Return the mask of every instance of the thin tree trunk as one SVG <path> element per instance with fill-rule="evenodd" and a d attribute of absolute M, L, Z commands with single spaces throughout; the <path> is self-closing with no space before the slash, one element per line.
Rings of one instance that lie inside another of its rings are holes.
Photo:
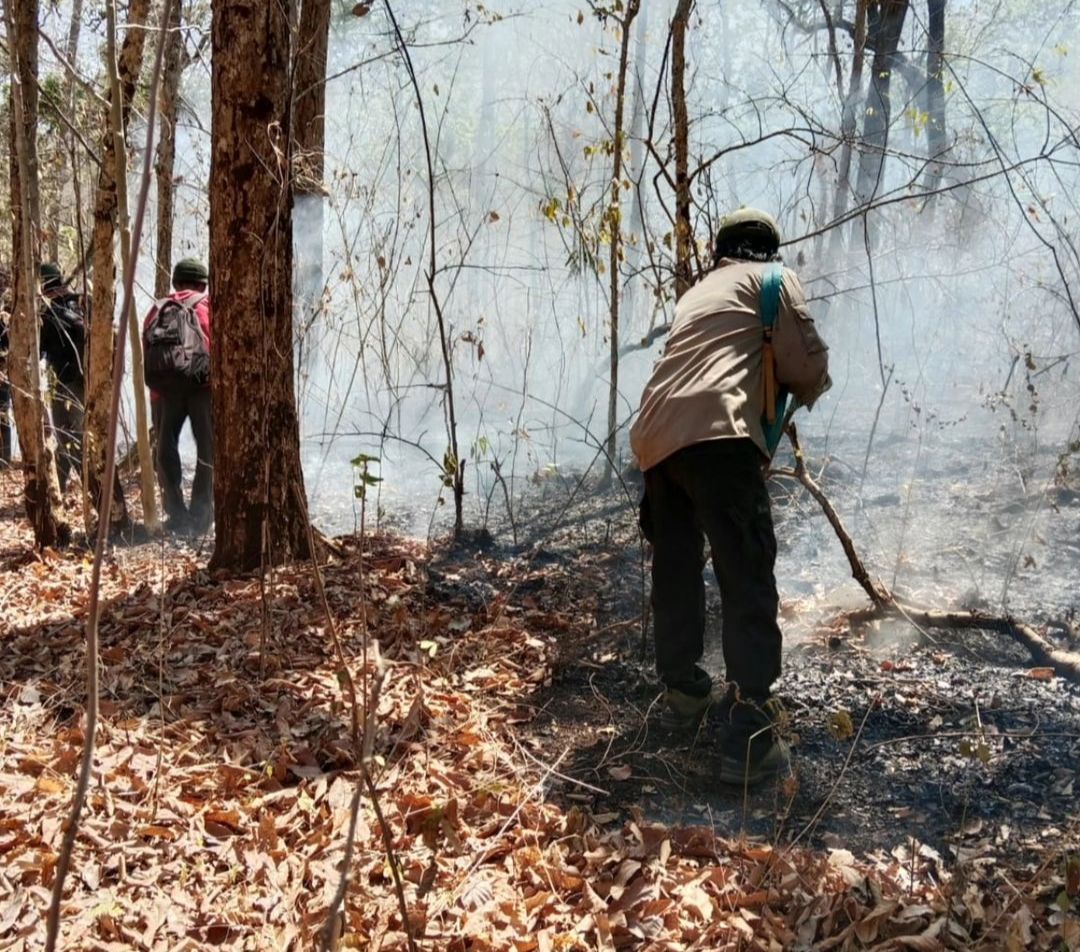
<path fill-rule="evenodd" d="M 928 117 L 926 126 L 929 164 L 925 178 L 925 189 L 933 190 L 939 187 L 943 176 L 942 157 L 948 147 L 943 76 L 944 66 L 946 0 L 927 0 L 928 10 L 928 45 L 926 63 L 926 110 Z"/>
<path fill-rule="evenodd" d="M 847 94 L 844 100 L 841 121 L 842 142 L 832 220 L 837 222 L 847 213 L 851 189 L 850 178 L 853 148 L 857 132 L 856 108 L 861 92 L 867 34 L 867 14 L 868 0 L 856 0 L 856 8 L 853 58 Z M 840 251 L 845 228 L 838 227 L 833 229 L 829 250 L 830 256 L 836 256 Z"/>
<path fill-rule="evenodd" d="M 859 158 L 856 198 L 860 204 L 868 204 L 879 190 L 884 173 L 891 119 L 891 83 L 898 46 L 907 12 L 909 0 L 881 0 L 877 7 L 877 14 L 868 25 L 870 43 L 874 50 L 862 132 L 862 151 Z"/>
<path fill-rule="evenodd" d="M 156 203 L 155 278 L 155 298 L 160 300 L 169 294 L 171 287 L 172 253 L 174 222 L 174 190 L 176 125 L 178 115 L 180 82 L 183 69 L 183 38 L 181 32 L 181 2 L 173 4 L 169 22 L 163 26 L 169 31 L 165 41 L 163 72 L 160 96 L 160 134 L 155 161 Z"/>
<path fill-rule="evenodd" d="M 318 339 L 317 327 L 324 280 L 323 263 L 325 140 L 325 85 L 331 5 L 330 0 L 303 0 L 300 14 L 294 72 L 295 94 L 293 118 L 295 169 L 295 206 L 294 229 L 297 245 L 296 291 L 299 297 L 301 320 L 298 334 L 302 366 L 308 367 Z"/>
<path fill-rule="evenodd" d="M 619 347 L 620 288 L 622 252 L 622 230 L 621 199 L 623 188 L 624 117 L 628 66 L 632 24 L 640 9 L 641 0 L 628 0 L 622 23 L 621 47 L 616 90 L 616 107 L 613 130 L 613 155 L 610 199 L 606 217 L 610 236 L 609 275 L 610 280 L 609 388 L 605 472 L 603 482 L 608 483 L 613 475 L 617 446 L 617 415 Z"/>
<path fill-rule="evenodd" d="M 126 31 L 119 58 L 120 95 L 117 102 L 115 90 L 110 93 L 110 106 L 102 118 L 105 130 L 95 200 L 92 239 L 93 290 L 87 368 L 84 456 L 84 476 L 95 511 L 101 511 L 111 385 L 114 362 L 114 320 L 116 308 L 115 287 L 115 251 L 118 174 L 123 166 L 123 130 L 126 125 L 142 61 L 146 30 L 135 28 Z M 112 488 L 114 499 L 111 514 L 114 529 L 124 529 L 130 521 L 118 475 Z M 128 13 L 130 25 L 140 26 L 146 23 L 150 0 L 131 0 Z M 149 502 L 143 493 L 144 516 L 148 529 L 156 520 L 156 500 L 151 492 Z M 113 71 L 114 51 L 107 54 L 109 73 Z M 136 378 L 136 391 L 141 389 L 141 378 Z"/>
<path fill-rule="evenodd" d="M 37 547 L 65 545 L 70 539 L 70 527 L 64 518 L 53 449 L 46 437 L 46 415 L 41 393 L 39 346 L 39 318 L 36 303 L 36 279 L 33 241 L 39 220 L 36 141 L 38 96 L 37 77 L 38 0 L 5 0 L 5 10 L 11 73 L 9 104 L 11 160 L 10 165 L 11 205 L 13 212 L 13 313 L 9 328 L 8 370 L 12 391 L 14 416 L 21 452 L 24 477 L 24 502 Z"/>
<path fill-rule="evenodd" d="M 646 108 L 643 70 L 648 42 L 649 6 L 643 6 L 636 20 L 634 54 L 637 65 L 634 74 L 630 128 L 630 156 L 631 206 L 629 228 L 631 239 L 625 252 L 630 280 L 627 285 L 623 305 L 623 323 L 632 329 L 642 325 L 637 312 L 643 308 L 642 294 L 646 289 L 639 276 L 642 268 L 645 238 L 644 191 L 640 186 L 646 159 L 646 152 L 644 144 Z"/>
<path fill-rule="evenodd" d="M 307 527 L 302 507 L 303 489 L 294 380 L 292 301 L 292 202 L 290 142 L 290 27 L 286 5 L 275 3 L 253 5 L 252 0 L 216 0 L 212 16 L 212 146 L 210 188 L 210 262 L 215 304 L 212 338 L 212 384 L 215 449 L 214 483 L 216 544 L 211 566 L 244 571 L 309 555 Z"/>
<path fill-rule="evenodd" d="M 686 68 L 685 43 L 690 14 L 694 0 L 679 0 L 672 22 L 672 97 L 675 162 L 675 296 L 677 302 L 690 287 L 693 281 L 691 244 L 693 236 L 690 215 L 691 206 L 689 172 L 688 114 L 685 89 L 685 76 Z"/>
<path fill-rule="evenodd" d="M 147 531 L 154 532 L 159 528 L 156 490 L 156 470 L 151 455 L 146 390 L 144 380 L 140 327 L 133 296 L 129 296 L 127 317 L 130 340 L 134 397 L 136 438 L 139 462 L 141 497 L 143 505 L 143 521 Z M 115 0 L 110 0 L 109 56 L 108 61 L 112 108 L 110 116 L 116 148 L 116 209 L 120 235 L 121 260 L 125 274 L 132 256 L 128 198 L 125 122 L 122 107 L 123 96 L 121 76 L 115 58 Z M 137 79 L 142 56 L 134 67 L 134 74 Z M 123 495 L 117 478 L 114 487 L 119 495 Z"/>

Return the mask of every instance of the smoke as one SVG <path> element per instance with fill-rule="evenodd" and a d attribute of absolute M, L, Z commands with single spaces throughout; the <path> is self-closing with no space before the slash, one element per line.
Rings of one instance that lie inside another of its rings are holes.
<path fill-rule="evenodd" d="M 1076 248 L 1077 24 L 1066 1 L 1045 4 L 949 5 L 943 78 L 947 145 L 934 197 L 922 195 L 929 178 L 925 24 L 921 6 L 909 13 L 891 86 L 892 122 L 872 210 L 830 231 L 843 146 L 839 130 L 853 42 L 841 27 L 836 34 L 844 85 L 839 87 L 818 4 L 791 4 L 803 25 L 777 5 L 738 1 L 697 8 L 688 37 L 691 148 L 699 253 L 707 261 L 709 232 L 725 209 L 753 203 L 776 213 L 787 241 L 781 253 L 800 274 L 820 330 L 830 345 L 834 389 L 800 425 L 809 452 L 826 466 L 826 481 L 869 556 L 901 590 L 928 593 L 936 581 L 994 604 L 1032 590 L 1064 610 L 1074 596 L 1047 588 L 1024 560 L 1051 561 L 1064 524 L 1047 500 L 1069 440 L 1077 437 L 1080 258 Z M 334 16 L 326 110 L 326 197 L 303 197 L 295 213 L 297 258 L 318 275 L 297 295 L 298 365 L 306 475 L 314 513 L 331 529 L 353 524 L 352 459 L 359 451 L 380 457 L 379 508 L 411 514 L 414 532 L 444 526 L 445 372 L 427 281 L 429 185 L 435 186 L 437 288 L 448 323 L 459 434 L 473 523 L 481 518 L 500 478 L 519 496 L 529 480 L 598 468 L 606 421 L 609 328 L 604 209 L 609 183 L 614 77 L 622 37 L 612 16 L 602 22 L 580 4 L 491 2 L 480 8 L 411 0 L 395 5 L 409 40 L 427 115 L 436 175 L 428 183 L 417 104 L 379 7 L 365 17 Z M 621 342 L 625 348 L 671 317 L 671 192 L 660 163 L 670 157 L 671 115 L 663 73 L 672 2 L 647 2 L 631 37 L 624 197 Z M 190 111 L 181 128 L 176 255 L 206 249 L 209 79 L 196 67 L 184 79 Z M 619 411 L 624 436 L 662 337 L 649 348 L 628 351 L 621 363 Z M 821 589 L 844 573 L 796 536 L 785 542 L 788 574 L 824 573 Z"/>

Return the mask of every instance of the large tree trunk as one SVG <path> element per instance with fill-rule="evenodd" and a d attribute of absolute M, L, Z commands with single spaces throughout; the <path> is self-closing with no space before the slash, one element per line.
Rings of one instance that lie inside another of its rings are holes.
<path fill-rule="evenodd" d="M 672 78 L 671 87 L 675 160 L 675 296 L 677 302 L 690 287 L 693 281 L 691 244 L 693 237 L 690 215 L 691 200 L 690 196 L 688 127 L 689 123 L 685 87 L 686 60 L 685 55 L 685 41 L 693 0 L 679 0 L 672 22 Z"/>
<path fill-rule="evenodd" d="M 309 555 L 294 384 L 292 300 L 292 193 L 290 169 L 290 38 L 287 5 L 256 0 L 217 0 L 212 9 L 212 146 L 210 188 L 210 266 L 215 305 L 212 338 L 212 384 L 215 443 L 214 485 L 216 544 L 211 566 L 244 571 Z"/>
<path fill-rule="evenodd" d="M 163 25 L 169 32 L 165 42 L 160 94 L 160 116 L 159 139 L 155 160 L 156 205 L 155 276 L 154 297 L 160 300 L 168 295 L 171 288 L 172 252 L 174 221 L 174 189 L 176 124 L 178 115 L 180 82 L 184 64 L 181 10 L 182 4 L 178 2 L 172 5 L 169 23 Z"/>
<path fill-rule="evenodd" d="M 41 391 L 34 237 L 38 234 L 39 206 L 36 138 L 38 101 L 37 72 L 38 0 L 5 0 L 5 10 L 11 72 L 9 104 L 11 161 L 10 172 L 12 222 L 14 305 L 9 330 L 8 371 L 11 383 L 14 415 L 22 457 L 25 509 L 39 547 L 63 545 L 70 540 L 70 528 L 63 515 L 53 449 L 45 434 L 46 417 Z"/>
<path fill-rule="evenodd" d="M 325 85 L 331 5 L 330 0 L 303 0 L 299 23 L 294 75 L 293 136 L 295 176 L 295 210 L 294 229 L 297 239 L 296 291 L 300 300 L 299 346 L 303 365 L 309 366 L 319 338 L 317 331 L 323 284 L 324 177 L 325 121 Z"/>
<path fill-rule="evenodd" d="M 884 172 L 886 152 L 891 121 L 891 83 L 900 38 L 909 4 L 908 0 L 881 0 L 872 8 L 868 24 L 868 43 L 874 50 L 871 71 L 870 87 L 867 95 L 855 197 L 860 205 L 868 204 L 879 190 Z"/>
<path fill-rule="evenodd" d="M 607 422 L 606 459 L 604 482 L 610 482 L 615 462 L 617 445 L 617 414 L 619 351 L 620 290 L 622 251 L 622 206 L 623 152 L 625 144 L 624 119 L 629 53 L 631 42 L 631 26 L 640 9 L 641 0 L 628 0 L 622 24 L 621 48 L 616 91 L 616 107 L 613 129 L 613 155 L 609 204 L 606 215 L 610 238 L 609 270 L 610 286 L 609 315 L 610 319 L 609 350 L 609 396 Z"/>
<path fill-rule="evenodd" d="M 930 190 L 937 188 L 943 176 L 942 158 L 948 147 L 943 76 L 944 66 L 946 0 L 928 0 L 928 16 L 925 96 L 926 100 L 928 156 L 930 160 L 925 177 L 925 187 Z"/>
<path fill-rule="evenodd" d="M 137 27 L 126 31 L 118 62 L 121 96 L 118 104 L 120 136 L 114 134 L 112 98 L 102 117 L 104 132 L 95 201 L 92 243 L 93 290 L 87 368 L 85 428 L 83 448 L 86 485 L 95 511 L 101 510 L 114 354 L 114 322 L 116 306 L 115 240 L 116 236 L 118 148 L 123 149 L 123 129 L 127 123 L 142 61 L 146 30 L 139 28 L 146 22 L 150 0 L 130 0 L 129 23 Z M 114 529 L 123 529 L 130 521 L 118 475 L 112 488 L 114 496 L 111 519 Z M 144 512 L 156 513 L 156 500 L 152 497 L 143 500 Z M 136 380 L 136 388 L 141 387 L 141 380 Z"/>

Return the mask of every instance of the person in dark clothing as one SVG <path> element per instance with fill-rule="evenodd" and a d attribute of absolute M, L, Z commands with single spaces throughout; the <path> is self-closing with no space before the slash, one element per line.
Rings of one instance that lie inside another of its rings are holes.
<path fill-rule="evenodd" d="M 57 468 L 61 492 L 65 490 L 71 471 L 81 473 L 85 391 L 84 354 L 87 321 L 80 297 L 68 290 L 59 267 L 55 263 L 47 262 L 40 266 L 41 292 L 46 301 L 41 313 L 40 350 L 54 377 L 51 400 L 52 431 L 57 443 Z"/>
<path fill-rule="evenodd" d="M 211 390 L 208 382 L 204 385 L 171 389 L 166 392 L 151 391 L 152 423 L 157 437 L 156 466 L 165 511 L 171 530 L 202 532 L 209 528 L 213 513 L 213 467 L 214 439 L 211 409 Z M 177 263 L 172 274 L 173 293 L 166 300 L 181 302 L 193 310 L 209 352 L 211 325 L 210 301 L 207 294 L 208 270 L 202 262 L 188 258 Z M 189 508 L 184 501 L 179 440 L 185 421 L 189 421 L 196 444 L 197 458 Z M 158 301 L 151 310 L 144 321 L 144 331 L 148 329 L 165 301 Z"/>
<path fill-rule="evenodd" d="M 771 454 L 763 424 L 774 379 L 801 405 L 809 408 L 829 386 L 827 348 L 814 329 L 796 273 L 777 264 L 780 234 L 771 215 L 743 208 L 724 219 L 716 236 L 715 268 L 680 298 L 665 348 L 643 392 L 639 415 L 631 430 L 631 444 L 645 477 L 645 494 L 639 514 L 643 533 L 653 546 L 652 595 L 657 670 L 665 687 L 666 721 L 670 726 L 695 727 L 712 706 L 722 723 L 721 758 L 715 776 L 725 783 L 753 783 L 786 769 L 790 754 L 774 729 L 781 716 L 770 690 L 781 669 L 781 636 L 774 566 L 777 550 L 764 471 Z M 728 685 L 720 697 L 714 697 L 711 676 L 699 665 L 704 649 L 705 595 L 702 573 L 703 534 L 709 545 L 722 603 L 722 645 Z M 779 293 L 774 323 L 764 324 L 762 303 L 766 282 Z"/>

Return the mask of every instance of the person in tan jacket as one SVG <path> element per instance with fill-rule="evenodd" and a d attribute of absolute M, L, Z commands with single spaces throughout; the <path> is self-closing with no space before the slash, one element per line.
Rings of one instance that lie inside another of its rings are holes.
<path fill-rule="evenodd" d="M 787 767 L 788 751 L 772 731 L 775 709 L 770 690 L 781 669 L 781 633 L 777 621 L 778 599 L 774 571 L 776 544 L 764 471 L 770 455 L 763 431 L 764 388 L 763 357 L 764 330 L 758 301 L 766 269 L 777 260 L 781 234 L 772 216 L 754 209 L 741 209 L 723 219 L 714 242 L 714 268 L 679 300 L 664 351 L 644 389 L 640 410 L 630 432 L 631 445 L 646 480 L 641 512 L 642 531 L 653 546 L 652 599 L 657 670 L 664 684 L 668 726 L 695 726 L 713 703 L 712 678 L 698 664 L 704 651 L 705 597 L 701 568 L 702 532 L 707 538 L 721 595 L 723 618 L 722 640 L 728 687 L 717 705 L 724 727 L 719 780 L 736 783 L 758 781 Z M 783 267 L 780 298 L 772 335 L 775 377 L 797 404 L 809 408 L 829 386 L 827 347 L 817 333 L 796 272 Z"/>

